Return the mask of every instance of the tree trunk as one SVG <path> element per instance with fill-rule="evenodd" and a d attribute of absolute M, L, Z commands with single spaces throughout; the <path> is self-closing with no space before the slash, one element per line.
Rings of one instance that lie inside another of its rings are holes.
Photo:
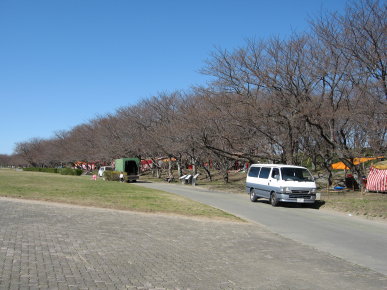
<path fill-rule="evenodd" d="M 363 177 L 364 173 L 363 169 L 361 165 L 357 166 L 355 166 L 354 171 L 356 172 L 357 178 L 355 180 L 357 181 L 359 188 L 359 189 L 362 193 L 364 189 L 363 182 Z"/>
<path fill-rule="evenodd" d="M 168 177 L 172 177 L 172 161 L 170 156 L 168 163 Z"/>
<path fill-rule="evenodd" d="M 161 178 L 161 174 L 162 170 L 160 168 L 156 168 L 156 176 L 157 178 Z"/>
<path fill-rule="evenodd" d="M 228 169 L 227 171 L 226 169 L 223 173 L 223 179 L 225 183 L 228 183 L 229 181 Z"/>
<path fill-rule="evenodd" d="M 197 170 L 196 161 L 193 157 L 192 159 L 192 166 L 193 174 L 196 175 L 197 174 Z"/>
<path fill-rule="evenodd" d="M 207 177 L 207 179 L 209 179 L 212 183 L 212 176 L 210 171 L 209 170 L 206 166 L 203 166 L 204 169 L 206 173 Z"/>
<path fill-rule="evenodd" d="M 327 170 L 328 174 L 328 186 L 331 187 L 333 183 L 333 174 L 329 163 L 324 163 L 324 165 L 323 165 L 326 170 Z"/>
<path fill-rule="evenodd" d="M 333 183 L 333 175 L 331 170 L 328 170 L 329 173 L 328 178 L 328 186 L 331 187 Z"/>
<path fill-rule="evenodd" d="M 178 175 L 180 178 L 183 174 L 182 171 L 181 164 L 180 160 L 177 160 L 177 167 Z"/>

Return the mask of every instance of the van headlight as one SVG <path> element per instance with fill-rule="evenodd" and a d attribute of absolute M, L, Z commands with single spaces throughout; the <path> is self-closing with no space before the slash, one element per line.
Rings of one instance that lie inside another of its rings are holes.
<path fill-rule="evenodd" d="M 288 187 L 282 187 L 281 190 L 282 193 L 292 193 L 291 189 Z"/>
<path fill-rule="evenodd" d="M 311 195 L 312 194 L 315 194 L 316 193 L 316 189 L 314 188 L 310 190 Z"/>

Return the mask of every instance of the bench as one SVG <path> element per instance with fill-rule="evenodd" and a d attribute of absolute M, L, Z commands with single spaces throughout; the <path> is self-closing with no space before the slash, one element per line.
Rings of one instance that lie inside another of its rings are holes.
<path fill-rule="evenodd" d="M 192 180 L 192 175 L 188 174 L 189 175 L 186 175 L 185 179 L 184 177 L 185 184 L 190 184 Z"/>
<path fill-rule="evenodd" d="M 181 180 L 182 184 L 186 183 L 185 182 L 185 177 L 188 175 L 184 175 L 178 178 Z"/>
<path fill-rule="evenodd" d="M 179 178 L 181 180 L 182 184 L 190 184 L 192 180 L 192 175 L 188 174 L 186 175 L 184 175 Z"/>
<path fill-rule="evenodd" d="M 195 175 L 194 175 L 192 179 L 192 185 L 195 186 L 196 186 L 196 181 L 198 177 L 200 174 L 199 173 Z"/>

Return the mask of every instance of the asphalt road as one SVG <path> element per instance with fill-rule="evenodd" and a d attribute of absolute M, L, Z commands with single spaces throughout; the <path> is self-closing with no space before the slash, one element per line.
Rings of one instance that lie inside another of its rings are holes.
<path fill-rule="evenodd" d="M 250 202 L 248 195 L 211 191 L 196 186 L 175 184 L 137 182 L 138 186 L 153 188 L 181 195 L 226 211 L 240 217 L 260 224 L 266 227 L 271 231 L 301 243 L 343 259 L 347 261 L 387 275 L 387 223 L 367 220 L 352 216 L 299 206 L 272 207 L 266 200 L 262 199 L 255 203 Z"/>

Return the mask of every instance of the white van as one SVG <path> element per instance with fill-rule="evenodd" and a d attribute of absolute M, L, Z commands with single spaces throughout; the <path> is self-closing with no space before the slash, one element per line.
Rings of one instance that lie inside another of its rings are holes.
<path fill-rule="evenodd" d="M 274 206 L 276 206 L 281 202 L 308 203 L 314 203 L 316 199 L 316 184 L 312 175 L 306 168 L 298 166 L 274 164 L 252 164 L 248 171 L 246 179 L 246 192 L 250 195 L 250 199 L 253 203 L 260 197 L 269 199 L 270 203 Z"/>
<path fill-rule="evenodd" d="M 113 169 L 113 167 L 109 166 L 102 166 L 98 171 L 98 175 L 99 177 L 103 177 L 104 172 L 108 170 L 112 171 Z"/>

